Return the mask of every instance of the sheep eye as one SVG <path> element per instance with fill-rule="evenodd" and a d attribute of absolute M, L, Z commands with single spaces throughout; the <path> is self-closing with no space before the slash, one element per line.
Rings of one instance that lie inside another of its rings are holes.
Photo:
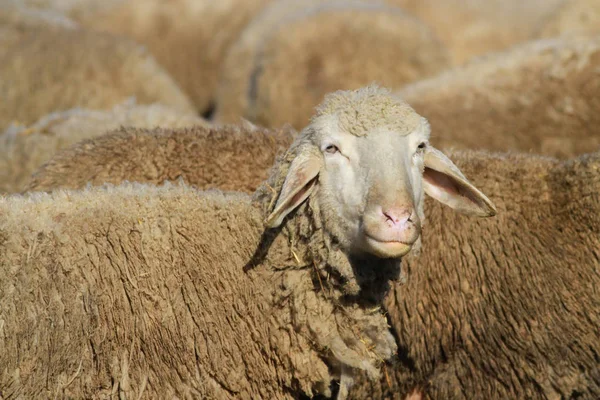
<path fill-rule="evenodd" d="M 330 154 L 333 154 L 339 151 L 338 147 L 332 144 L 330 145 L 328 145 L 325 149 L 326 152 Z"/>
<path fill-rule="evenodd" d="M 425 142 L 423 142 L 419 144 L 417 150 L 418 152 L 422 152 L 426 147 L 427 146 Z"/>

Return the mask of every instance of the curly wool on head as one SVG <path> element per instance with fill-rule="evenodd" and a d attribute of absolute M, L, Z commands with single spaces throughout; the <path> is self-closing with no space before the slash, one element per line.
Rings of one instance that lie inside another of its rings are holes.
<path fill-rule="evenodd" d="M 326 95 L 322 103 L 316 107 L 316 111 L 311 120 L 312 124 L 318 118 L 328 115 L 334 116 L 343 130 L 356 136 L 364 136 L 370 131 L 377 128 L 387 128 L 401 135 L 407 135 L 416 129 L 423 120 L 414 110 L 411 106 L 398 97 L 394 95 L 390 89 L 385 88 L 372 84 L 359 90 L 351 91 L 344 91 L 340 90 Z"/>

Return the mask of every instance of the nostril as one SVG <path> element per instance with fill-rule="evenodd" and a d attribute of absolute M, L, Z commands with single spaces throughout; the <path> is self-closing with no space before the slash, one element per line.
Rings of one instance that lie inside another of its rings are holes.
<path fill-rule="evenodd" d="M 411 213 L 406 210 L 382 210 L 382 214 L 386 217 L 386 222 L 391 223 L 391 225 L 403 224 L 407 222 L 412 222 L 411 217 Z"/>
<path fill-rule="evenodd" d="M 386 212 L 383 212 L 383 213 L 386 218 L 386 220 L 392 222 L 392 223 L 396 223 L 395 218 L 393 216 Z"/>

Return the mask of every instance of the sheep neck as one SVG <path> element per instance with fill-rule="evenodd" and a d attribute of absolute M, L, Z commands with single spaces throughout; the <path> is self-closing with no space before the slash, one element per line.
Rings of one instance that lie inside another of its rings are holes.
<path fill-rule="evenodd" d="M 389 330 L 388 323 L 380 308 L 392 280 L 398 278 L 401 262 L 371 258 L 358 258 L 349 256 L 339 248 L 334 238 L 320 226 L 321 216 L 316 198 L 312 198 L 289 217 L 283 228 L 264 232 L 262 243 L 262 273 L 273 274 L 269 281 L 276 282 L 269 293 L 281 325 L 291 325 L 330 366 L 332 379 L 339 379 L 347 385 L 359 370 L 365 371 L 373 379 L 377 379 L 382 361 L 390 358 L 396 351 L 396 343 Z"/>

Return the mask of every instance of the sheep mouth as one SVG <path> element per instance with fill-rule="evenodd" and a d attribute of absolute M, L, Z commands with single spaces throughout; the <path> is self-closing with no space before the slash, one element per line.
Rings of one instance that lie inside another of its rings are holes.
<path fill-rule="evenodd" d="M 375 238 L 365 233 L 365 245 L 367 251 L 381 258 L 396 258 L 404 256 L 411 250 L 414 243 L 406 243 L 401 241 L 393 240 L 388 241 Z"/>

